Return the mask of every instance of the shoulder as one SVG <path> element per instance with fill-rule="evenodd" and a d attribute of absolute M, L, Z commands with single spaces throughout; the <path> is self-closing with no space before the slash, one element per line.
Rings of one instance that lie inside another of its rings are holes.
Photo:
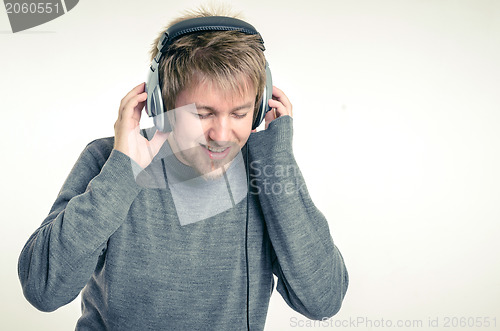
<path fill-rule="evenodd" d="M 83 158 L 91 158 L 101 166 L 106 162 L 110 155 L 113 149 L 114 145 L 114 137 L 107 137 L 103 138 L 96 139 L 87 144 L 81 156 Z"/>
<path fill-rule="evenodd" d="M 92 160 L 98 164 L 100 168 L 104 165 L 110 156 L 114 148 L 114 137 L 105 137 L 96 139 L 87 144 L 81 156 L 88 161 Z M 149 140 L 154 136 L 156 130 L 153 126 L 152 128 L 141 129 L 141 134 Z"/>

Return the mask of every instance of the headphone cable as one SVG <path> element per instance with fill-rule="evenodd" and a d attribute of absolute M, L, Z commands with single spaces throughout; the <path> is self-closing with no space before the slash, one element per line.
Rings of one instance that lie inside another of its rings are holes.
<path fill-rule="evenodd" d="M 249 270 L 248 247 L 248 238 L 249 216 L 249 209 L 250 187 L 250 181 L 248 151 L 249 147 L 247 141 L 246 148 L 246 162 L 247 168 L 246 166 L 247 178 L 247 193 L 246 212 L 246 216 L 245 239 L 245 248 L 246 270 L 247 285 L 246 288 L 246 314 L 247 330 L 250 331 L 249 312 Z"/>

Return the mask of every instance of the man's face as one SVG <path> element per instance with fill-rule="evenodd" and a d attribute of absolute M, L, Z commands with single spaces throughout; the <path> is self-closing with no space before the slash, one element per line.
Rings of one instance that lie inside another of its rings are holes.
<path fill-rule="evenodd" d="M 253 117 L 255 95 L 250 87 L 243 95 L 222 90 L 209 82 L 203 82 L 178 94 L 176 102 L 176 109 L 169 114 L 173 125 L 173 130 L 168 139 L 171 147 L 179 161 L 195 169 L 206 179 L 219 178 L 230 163 L 245 144 L 251 132 Z"/>

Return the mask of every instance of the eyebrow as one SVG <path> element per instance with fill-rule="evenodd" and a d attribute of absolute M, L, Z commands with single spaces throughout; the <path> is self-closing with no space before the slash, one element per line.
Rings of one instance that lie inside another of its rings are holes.
<path fill-rule="evenodd" d="M 218 112 L 218 110 L 216 108 L 206 105 L 195 103 L 196 108 L 199 109 L 204 109 L 213 112 Z M 238 106 L 232 109 L 230 112 L 232 112 L 244 109 L 253 107 L 253 103 L 249 102 L 248 103 Z"/>

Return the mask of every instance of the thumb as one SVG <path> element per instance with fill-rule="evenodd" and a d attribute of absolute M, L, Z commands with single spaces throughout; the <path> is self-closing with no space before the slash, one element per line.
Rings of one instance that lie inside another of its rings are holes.
<path fill-rule="evenodd" d="M 265 118 L 265 129 L 267 129 L 269 125 L 276 117 L 275 109 L 273 108 L 272 108 L 266 113 Z"/>
<path fill-rule="evenodd" d="M 155 135 L 153 137 L 149 142 L 150 152 L 151 150 L 152 156 L 152 157 L 156 156 L 160 149 L 166 141 L 167 140 L 170 133 L 166 132 L 156 131 Z"/>

